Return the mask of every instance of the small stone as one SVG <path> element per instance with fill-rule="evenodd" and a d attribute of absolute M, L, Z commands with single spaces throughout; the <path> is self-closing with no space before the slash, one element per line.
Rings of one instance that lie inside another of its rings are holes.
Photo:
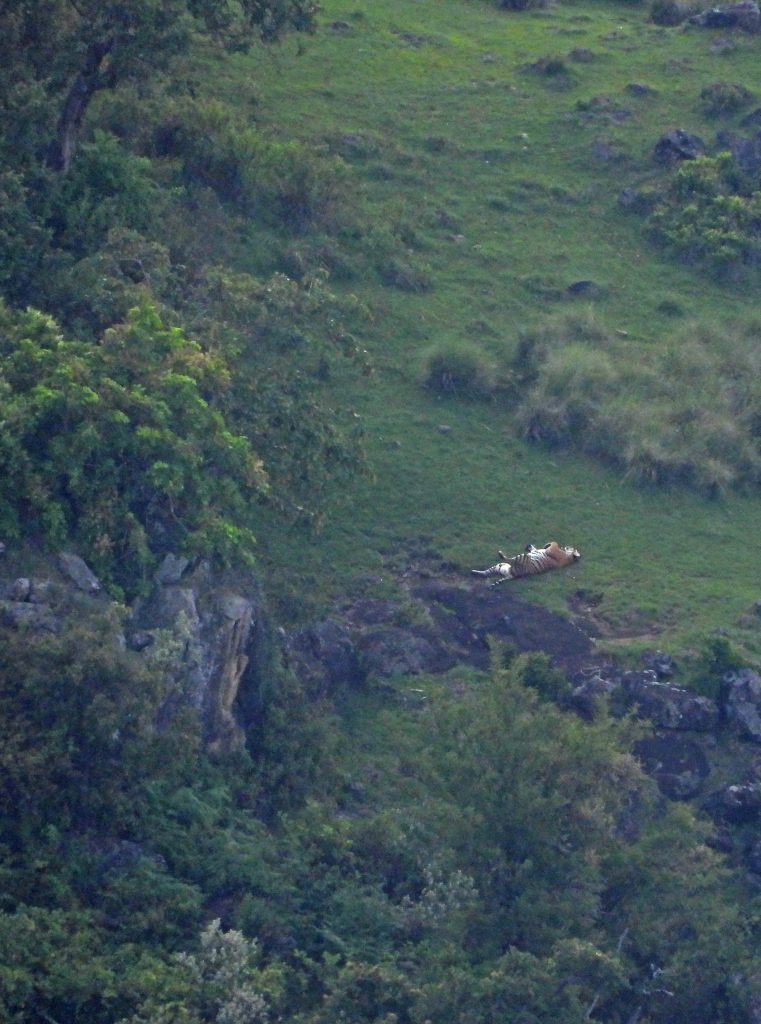
<path fill-rule="evenodd" d="M 580 63 L 590 63 L 596 59 L 596 54 L 591 49 L 584 47 L 573 48 L 568 54 L 568 57 L 573 60 Z"/>
<path fill-rule="evenodd" d="M 13 584 L 10 586 L 8 595 L 11 600 L 17 602 L 25 602 L 29 600 L 32 588 L 32 584 L 30 579 L 21 577 L 15 580 Z"/>
<path fill-rule="evenodd" d="M 440 424 L 438 427 L 438 431 L 442 434 L 448 434 L 452 432 L 452 427 L 447 424 Z"/>
<path fill-rule="evenodd" d="M 175 584 L 179 582 L 190 564 L 190 559 L 183 556 L 178 556 L 170 553 L 165 556 L 155 574 L 155 582 L 161 585 Z"/>
<path fill-rule="evenodd" d="M 647 96 L 652 96 L 657 94 L 657 90 L 647 84 L 635 82 L 627 84 L 626 90 L 633 95 L 642 97 Z"/>
<path fill-rule="evenodd" d="M 586 279 L 573 282 L 567 287 L 568 294 L 575 297 L 583 297 L 592 298 L 601 296 L 604 292 L 603 288 L 593 280 Z"/>

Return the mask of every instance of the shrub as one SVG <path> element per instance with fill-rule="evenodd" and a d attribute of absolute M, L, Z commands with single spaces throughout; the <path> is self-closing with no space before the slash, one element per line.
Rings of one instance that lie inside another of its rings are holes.
<path fill-rule="evenodd" d="M 308 225 L 323 224 L 332 220 L 338 206 L 346 201 L 351 192 L 352 178 L 347 164 L 340 158 L 318 156 L 306 146 L 296 142 L 285 143 L 267 139 L 256 129 L 242 122 L 229 106 L 215 101 L 177 104 L 155 129 L 153 146 L 157 155 L 181 160 L 183 180 L 187 183 L 199 183 L 213 190 L 224 202 L 238 206 L 249 214 L 257 214 L 265 220 L 275 214 L 279 223 L 291 229 L 302 230 Z"/>
<path fill-rule="evenodd" d="M 473 343 L 465 342 L 452 342 L 442 344 L 430 350 L 424 357 L 423 386 L 441 395 L 464 397 L 484 397 L 492 394 L 493 384 L 493 374 L 492 369 L 483 351 Z"/>
<path fill-rule="evenodd" d="M 753 93 L 740 83 L 718 82 L 705 86 L 700 93 L 701 107 L 705 115 L 714 117 L 733 113 L 741 109 L 753 99 Z"/>
<path fill-rule="evenodd" d="M 421 292 L 429 290 L 433 284 L 428 271 L 415 266 L 404 260 L 393 257 L 381 262 L 378 267 L 380 278 L 385 285 L 395 287 L 403 291 L 414 292 Z"/>
<path fill-rule="evenodd" d="M 551 79 L 564 78 L 570 74 L 570 69 L 565 60 L 562 56 L 549 55 L 541 58 L 531 64 L 528 69 Z"/>
<path fill-rule="evenodd" d="M 53 192 L 50 221 L 55 245 L 79 257 L 89 255 L 102 245 L 114 224 L 147 234 L 159 220 L 167 199 L 153 179 L 153 169 L 150 161 L 127 151 L 115 136 L 96 130 L 93 140 L 82 144 L 71 170 L 57 182 L 57 190 Z"/>
<path fill-rule="evenodd" d="M 5 514 L 2 526 L 12 536 L 36 531 L 57 546 L 71 539 L 80 543 L 104 578 L 134 588 L 160 553 L 175 550 L 217 557 L 223 562 L 252 557 L 251 504 L 267 487 L 263 467 L 247 438 L 233 432 L 217 406 L 230 375 L 219 358 L 208 356 L 178 329 L 165 327 L 152 306 L 133 309 L 125 322 L 107 332 L 99 345 L 64 339 L 53 320 L 32 310 L 16 317 L 0 308 L 0 349 L 4 364 L 0 375 L 5 425 L 0 453 L 0 495 Z"/>
<path fill-rule="evenodd" d="M 692 7 L 678 0 L 653 0 L 650 10 L 650 20 L 657 25 L 671 27 L 681 24 L 693 11 Z"/>
<path fill-rule="evenodd" d="M 691 327 L 652 354 L 649 361 L 631 364 L 624 342 L 614 337 L 599 337 L 593 323 L 588 326 L 584 340 L 579 340 L 579 322 L 568 321 L 565 337 L 559 320 L 523 338 L 513 365 L 519 381 L 516 423 L 525 437 L 555 445 L 573 445 L 619 467 L 627 478 L 640 485 L 685 484 L 715 498 L 730 488 L 761 483 L 761 395 L 756 384 L 761 368 L 757 344 L 757 324 L 727 334 L 706 328 Z"/>
<path fill-rule="evenodd" d="M 721 275 L 737 272 L 747 266 L 757 266 L 761 258 L 761 191 L 738 170 L 730 154 L 725 152 L 716 157 L 705 157 L 685 162 L 674 174 L 667 193 L 656 206 L 648 222 L 653 238 L 676 252 L 687 262 L 700 264 L 708 271 Z"/>

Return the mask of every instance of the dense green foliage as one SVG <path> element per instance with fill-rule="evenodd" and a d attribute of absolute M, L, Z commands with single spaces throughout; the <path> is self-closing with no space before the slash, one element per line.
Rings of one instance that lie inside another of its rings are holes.
<path fill-rule="evenodd" d="M 723 274 L 735 272 L 747 266 L 756 267 L 759 261 L 759 212 L 761 208 L 761 196 L 757 174 L 743 174 L 729 153 L 713 157 L 705 157 L 685 163 L 674 175 L 665 198 L 659 203 L 648 221 L 657 238 L 675 250 L 688 262 L 700 264 L 707 270 Z"/>
<path fill-rule="evenodd" d="M 625 1019 L 639 1008 L 643 1021 L 745 1021 L 743 972 L 751 958 L 751 922 L 741 885 L 704 844 L 702 831 L 685 808 L 662 808 L 627 750 L 632 730 L 604 719 L 589 725 L 536 695 L 548 665 L 533 657 L 486 676 L 460 674 L 442 685 L 423 681 L 429 700 L 420 710 L 369 691 L 364 698 L 363 766 L 353 765 L 352 740 L 323 732 L 321 761 L 306 805 L 281 793 L 264 826 L 255 812 L 271 763 L 305 778 L 303 752 L 317 738 L 294 718 L 303 758 L 286 745 L 247 764 L 244 757 L 214 767 L 198 753 L 189 716 L 157 734 L 150 722 L 168 693 L 160 673 L 117 651 L 107 622 L 94 634 L 8 643 L 0 665 L 3 736 L 2 912 L 0 918 L 2 1014 L 10 1022 L 50 1017 L 62 1024 L 264 1020 L 268 1012 L 307 1024 L 348 1020 L 463 1023 L 514 1018 L 538 1023 Z M 203 928 L 204 908 L 225 919 Z M 329 749 L 345 766 L 330 768 Z"/>
<path fill-rule="evenodd" d="M 737 269 L 754 279 L 758 185 L 722 156 L 658 171 L 648 162 L 654 140 L 678 120 L 706 133 L 748 106 L 758 40 L 742 35 L 719 54 L 707 35 L 656 30 L 639 4 L 510 0 L 490 3 L 328 0 L 321 25 L 309 0 L 0 3 L 0 528 L 2 536 L 76 546 L 113 586 L 140 592 L 164 551 L 216 557 L 245 571 L 257 536 L 279 606 L 304 620 L 333 593 L 386 598 L 400 576 L 442 554 L 454 565 L 482 564 L 483 550 L 557 535 L 584 550 L 579 570 L 523 592 L 564 609 L 570 593 L 594 595 L 601 623 L 656 644 L 659 630 L 730 629 L 705 645 L 695 684 L 715 697 L 722 671 L 760 652 L 756 615 L 734 622 L 759 596 L 755 558 L 726 559 L 761 529 L 758 499 L 730 493 L 759 484 L 758 334 L 752 289 L 734 289 Z M 685 804 L 666 804 L 630 754 L 639 725 L 560 710 L 569 683 L 536 655 L 481 674 L 461 668 L 439 679 L 376 681 L 311 702 L 273 655 L 248 724 L 247 751 L 215 762 L 201 750 L 198 721 L 170 655 L 183 638 L 166 637 L 141 658 L 122 648 L 119 623 L 66 595 L 70 618 L 60 635 L 3 630 L 0 656 L 0 1020 L 9 1024 L 265 1024 L 427 1024 L 752 1024 L 759 993 L 757 889 L 710 845 L 710 827 Z M 287 49 L 265 62 L 259 42 L 320 27 L 306 55 Z M 626 184 L 654 211 L 647 226 L 615 206 Z M 318 541 L 305 533 L 339 494 L 346 499 Z M 659 4 L 662 22 L 686 17 L 688 4 Z M 361 474 L 363 423 L 375 477 Z M 758 839 L 752 823 L 738 840 L 743 853 Z M 673 326 L 686 311 L 703 326 Z M 579 300 L 599 313 L 568 315 Z M 674 484 L 668 494 L 630 484 Z"/>
<path fill-rule="evenodd" d="M 95 556 L 99 570 L 122 581 L 139 579 L 157 554 L 170 550 L 204 553 L 228 563 L 233 555 L 245 557 L 253 545 L 248 508 L 266 486 L 263 467 L 246 437 L 232 432 L 217 407 L 230 375 L 225 365 L 205 354 L 177 328 L 165 329 L 155 310 L 147 306 L 133 311 L 124 324 L 107 331 L 100 345 L 65 341 L 51 319 L 33 311 L 15 317 L 3 310 L 1 351 L 4 428 L 1 467 L 4 535 L 18 538 L 24 530 L 43 535 L 54 548 L 73 540 Z"/>

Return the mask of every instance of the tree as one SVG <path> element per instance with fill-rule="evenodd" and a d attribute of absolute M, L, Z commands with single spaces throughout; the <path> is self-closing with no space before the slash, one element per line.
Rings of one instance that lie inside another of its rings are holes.
<path fill-rule="evenodd" d="M 1 104 L 8 111 L 17 83 L 37 83 L 58 106 L 57 121 L 47 148 L 46 162 L 53 171 L 68 171 L 74 158 L 89 105 L 99 90 L 114 89 L 127 80 L 151 85 L 202 40 L 225 50 L 247 51 L 258 41 L 271 44 L 289 30 L 312 31 L 317 7 L 315 0 L 72 0 L 24 0 L 20 3 L 0 3 L 0 56 L 6 58 L 5 73 L 0 73 Z"/>
<path fill-rule="evenodd" d="M 71 538 L 80 543 L 104 578 L 133 587 L 158 553 L 170 549 L 219 557 L 224 562 L 250 556 L 254 541 L 249 525 L 252 505 L 267 489 L 266 473 L 248 438 L 232 430 L 217 406 L 231 376 L 223 360 L 205 353 L 178 328 L 165 327 L 152 305 L 132 309 L 125 322 L 108 330 L 99 344 L 66 340 L 52 319 L 33 310 L 17 316 L 0 306 L 0 353 L 4 358 L 0 389 L 3 406 L 3 432 L 0 449 L 0 525 L 10 536 L 32 531 L 59 545 Z"/>

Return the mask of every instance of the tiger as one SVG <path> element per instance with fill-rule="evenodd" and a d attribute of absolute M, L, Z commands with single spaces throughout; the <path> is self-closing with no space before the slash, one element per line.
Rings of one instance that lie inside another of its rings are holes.
<path fill-rule="evenodd" d="M 539 549 L 529 543 L 523 552 L 509 559 L 502 551 L 498 551 L 499 562 L 484 570 L 472 570 L 473 574 L 485 577 L 498 577 L 491 586 L 496 586 L 504 581 L 532 575 L 573 564 L 582 557 L 575 547 L 561 547 L 556 541 L 551 541 Z"/>

